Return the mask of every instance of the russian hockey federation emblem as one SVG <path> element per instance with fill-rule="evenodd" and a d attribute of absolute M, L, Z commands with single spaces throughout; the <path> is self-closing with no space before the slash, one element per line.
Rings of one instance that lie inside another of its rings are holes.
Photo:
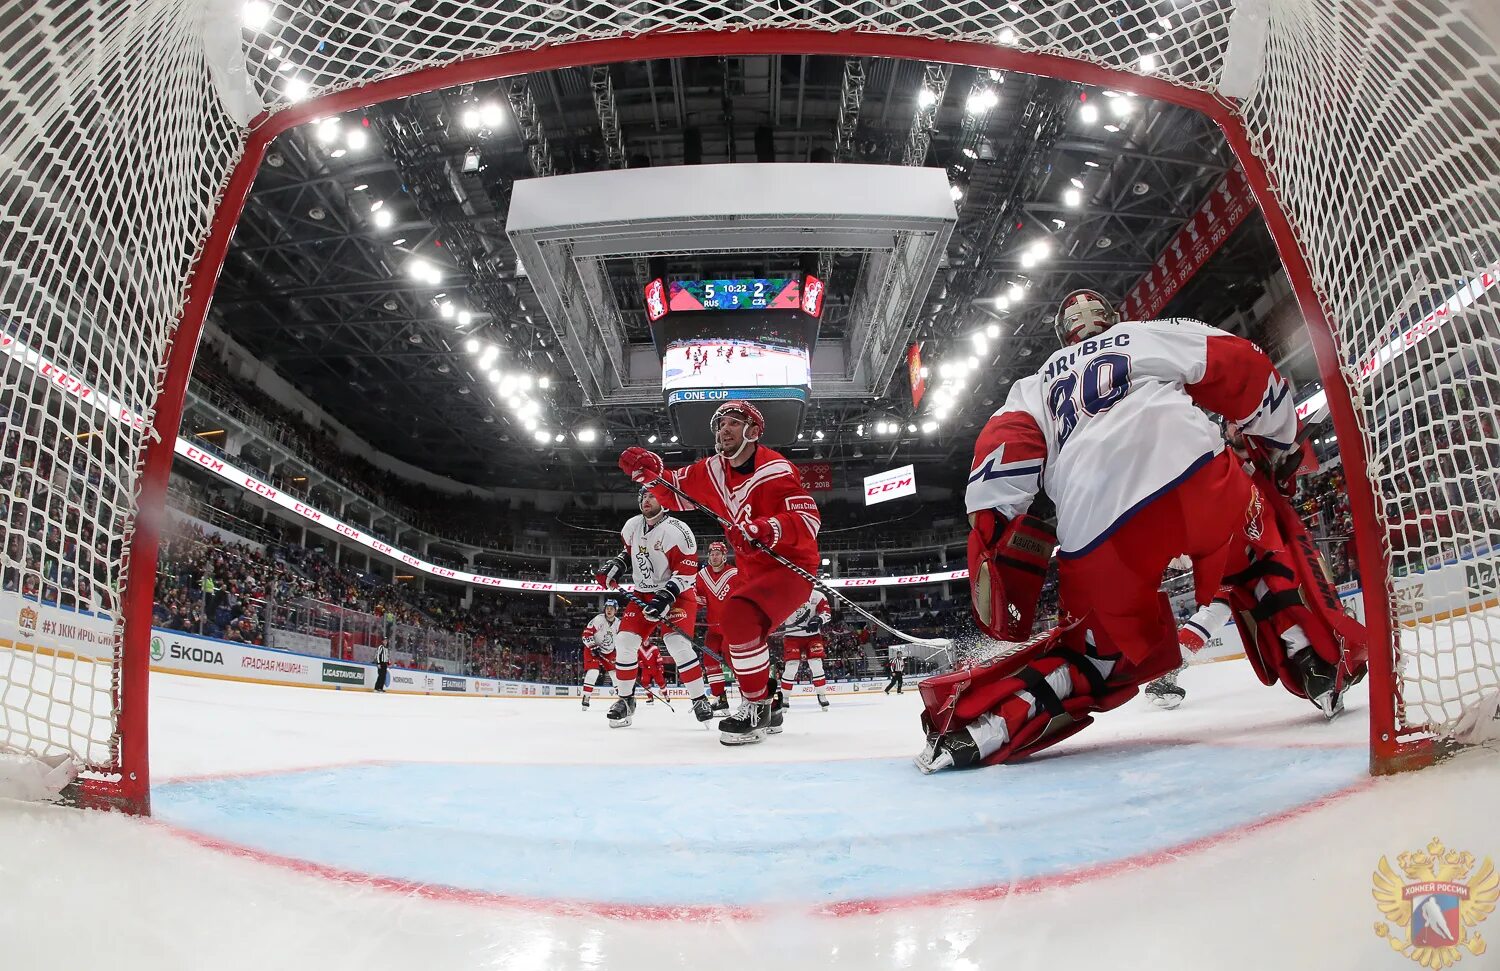
<path fill-rule="evenodd" d="M 1500 898 L 1500 874 L 1487 857 L 1472 878 L 1468 879 L 1476 858 L 1467 851 L 1449 850 L 1435 837 L 1423 851 L 1402 852 L 1396 861 L 1408 880 L 1404 884 L 1383 856 L 1373 876 L 1373 895 L 1383 915 L 1395 928 L 1382 921 L 1375 922 L 1375 933 L 1388 942 L 1392 949 L 1428 969 L 1445 969 L 1462 960 L 1464 950 L 1475 956 L 1485 953 L 1488 944 L 1473 929 L 1493 911 Z M 1407 930 L 1408 938 L 1401 939 L 1401 929 Z"/>
<path fill-rule="evenodd" d="M 35 634 L 38 626 L 39 614 L 35 609 L 24 605 L 20 610 L 18 616 L 18 629 L 23 636 L 31 636 Z"/>

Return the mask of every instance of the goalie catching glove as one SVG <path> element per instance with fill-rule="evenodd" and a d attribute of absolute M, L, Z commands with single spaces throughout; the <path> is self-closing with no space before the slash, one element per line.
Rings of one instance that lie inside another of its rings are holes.
<path fill-rule="evenodd" d="M 1035 517 L 1024 515 L 1008 520 L 993 510 L 982 510 L 970 515 L 971 531 L 968 542 L 968 564 L 971 589 L 971 611 L 976 624 L 987 636 L 1004 641 L 1020 641 L 1030 636 L 1044 578 L 1056 544 L 1056 537 L 1049 526 Z"/>

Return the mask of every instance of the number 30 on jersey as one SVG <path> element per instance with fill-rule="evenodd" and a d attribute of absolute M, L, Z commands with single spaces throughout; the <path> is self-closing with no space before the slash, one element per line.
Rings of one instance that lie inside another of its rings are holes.
<path fill-rule="evenodd" d="M 1122 353 L 1105 353 L 1092 358 L 1082 369 L 1062 376 L 1052 387 L 1048 395 L 1048 406 L 1057 430 L 1057 441 L 1059 450 L 1074 430 L 1079 420 L 1079 408 L 1085 415 L 1096 416 L 1106 411 L 1128 395 L 1130 388 L 1130 356 Z"/>

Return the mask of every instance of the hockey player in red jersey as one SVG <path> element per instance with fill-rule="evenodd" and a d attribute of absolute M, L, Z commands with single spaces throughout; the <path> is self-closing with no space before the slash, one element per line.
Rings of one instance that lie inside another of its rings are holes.
<path fill-rule="evenodd" d="M 716 454 L 679 469 L 666 470 L 659 455 L 635 446 L 621 455 L 620 468 L 635 481 L 648 485 L 663 477 L 693 501 L 735 525 L 725 536 L 735 551 L 738 573 L 723 608 L 722 621 L 729 659 L 745 703 L 735 714 L 720 723 L 721 742 L 728 745 L 755 743 L 780 730 L 781 711 L 772 706 L 767 637 L 810 596 L 812 584 L 763 553 L 755 544 L 759 543 L 813 574 L 820 564 L 816 538 L 821 522 L 816 504 L 803 487 L 798 469 L 778 453 L 758 443 L 766 424 L 758 409 L 745 401 L 729 401 L 720 406 L 712 417 Z M 690 507 L 677 496 L 663 489 L 657 493 L 671 510 Z"/>
<path fill-rule="evenodd" d="M 677 669 L 679 681 L 693 702 L 694 713 L 701 722 L 712 718 L 711 706 L 705 695 L 701 666 L 691 643 L 681 629 L 691 624 L 698 610 L 693 585 L 697 570 L 696 539 L 686 524 L 668 514 L 649 489 L 641 488 L 638 498 L 640 514 L 631 518 L 620 531 L 624 549 L 597 569 L 595 577 L 600 586 L 615 587 L 628 570 L 632 575 L 635 594 L 625 612 L 615 639 L 615 680 L 618 699 L 606 716 L 611 728 L 630 726 L 636 706 L 634 695 L 642 647 L 658 629 Z"/>
<path fill-rule="evenodd" d="M 602 612 L 594 617 L 582 632 L 584 672 L 582 707 L 587 710 L 601 671 L 612 674 L 614 670 L 614 638 L 619 629 L 618 601 L 612 598 L 606 600 Z"/>
<path fill-rule="evenodd" d="M 925 771 L 1007 761 L 1048 747 L 1091 723 L 1092 713 L 1117 708 L 1147 683 L 1180 665 L 1178 639 L 1169 606 L 1157 590 L 1166 567 L 1179 554 L 1192 558 L 1196 600 L 1207 605 L 1225 580 L 1265 591 L 1259 579 L 1282 571 L 1264 551 L 1277 505 L 1248 476 L 1203 408 L 1236 422 L 1276 470 L 1277 484 L 1295 476 L 1301 457 L 1291 390 L 1263 352 L 1249 341 L 1192 320 L 1120 321 L 1099 294 L 1082 290 L 1066 297 L 1056 320 L 1062 345 L 1035 374 L 1017 382 L 979 436 L 965 501 L 972 525 L 969 554 L 974 619 L 987 634 L 1014 641 L 1028 634 L 1036 597 L 1054 542 L 1025 512 L 1043 485 L 1057 508 L 1060 607 L 1069 621 L 1027 649 L 990 664 L 929 680 L 922 685 L 928 743 L 916 762 Z M 1362 659 L 1343 652 L 1352 641 L 1332 636 L 1300 644 L 1266 645 L 1263 650 L 1291 688 L 1324 705 L 1362 671 Z M 1288 605 L 1291 596 L 1263 601 L 1261 612 L 1272 613 Z"/>
<path fill-rule="evenodd" d="M 724 542 L 714 541 L 709 544 L 708 563 L 698 571 L 695 587 L 699 603 L 704 607 L 706 615 L 705 647 L 720 657 L 726 657 L 727 648 L 723 638 L 722 621 L 723 604 L 738 573 L 737 568 L 728 562 L 728 548 Z M 727 715 L 729 711 L 726 695 L 725 673 L 718 660 L 712 654 L 704 654 L 701 660 L 713 700 L 713 712 Z"/>
<path fill-rule="evenodd" d="M 660 645 L 651 638 L 641 644 L 639 660 L 639 684 L 646 693 L 648 705 L 654 701 L 651 690 L 654 686 L 659 694 L 664 694 L 666 685 Z"/>
<path fill-rule="evenodd" d="M 781 676 L 781 691 L 789 694 L 798 676 L 800 664 L 805 658 L 820 709 L 826 711 L 829 705 L 826 695 L 826 679 L 824 670 L 825 644 L 822 634 L 823 627 L 831 618 L 831 608 L 825 593 L 814 588 L 810 597 L 784 624 L 783 665 Z"/>

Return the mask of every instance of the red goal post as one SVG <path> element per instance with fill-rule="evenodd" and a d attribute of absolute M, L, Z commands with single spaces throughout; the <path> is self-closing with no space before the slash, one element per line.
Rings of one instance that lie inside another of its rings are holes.
<path fill-rule="evenodd" d="M 11 60 L 0 66 L 0 108 L 14 170 L 0 179 L 0 313 L 13 344 L 57 362 L 103 398 L 149 417 L 146 430 L 96 421 L 47 376 L 0 357 L 18 456 L 2 469 L 17 478 L 27 460 L 82 468 L 88 488 L 65 487 L 60 517 L 13 502 L 3 561 L 44 608 L 88 610 L 114 627 L 113 648 L 97 659 L 0 632 L 0 648 L 28 657 L 0 667 L 0 747 L 44 755 L 66 750 L 89 769 L 88 795 L 134 812 L 148 812 L 147 685 L 159 519 L 196 344 L 233 231 L 271 140 L 290 127 L 371 104 L 448 86 L 575 66 L 690 56 L 810 54 L 917 59 L 1036 74 L 1109 87 L 1199 110 L 1220 125 L 1249 180 L 1305 315 L 1348 477 L 1359 566 L 1372 649 L 1371 767 L 1378 772 L 1423 762 L 1459 712 L 1496 679 L 1497 630 L 1470 622 L 1465 660 L 1442 656 L 1460 606 L 1438 620 L 1396 613 L 1395 574 L 1473 556 L 1492 536 L 1485 503 L 1495 503 L 1494 478 L 1463 476 L 1451 437 L 1437 482 L 1421 477 L 1439 425 L 1481 423 L 1463 445 L 1468 461 L 1496 445 L 1491 386 L 1500 374 L 1492 348 L 1455 367 L 1464 339 L 1500 335 L 1494 298 L 1484 293 L 1450 314 L 1445 331 L 1382 360 L 1406 319 L 1439 305 L 1500 257 L 1500 202 L 1493 191 L 1496 51 L 1473 9 L 1444 2 L 1312 0 L 1295 8 L 1206 0 L 1116 6 L 788 1 L 719 7 L 552 2 L 518 5 L 412 0 L 373 8 L 350 3 L 262 5 L 264 25 L 242 29 L 239 2 L 150 0 L 121 9 L 106 3 L 35 7 L 6 30 Z M 1450 512 L 1443 530 L 1393 531 L 1387 524 L 1411 496 Z M 71 540 L 78 563 L 70 583 L 46 555 Z"/>

